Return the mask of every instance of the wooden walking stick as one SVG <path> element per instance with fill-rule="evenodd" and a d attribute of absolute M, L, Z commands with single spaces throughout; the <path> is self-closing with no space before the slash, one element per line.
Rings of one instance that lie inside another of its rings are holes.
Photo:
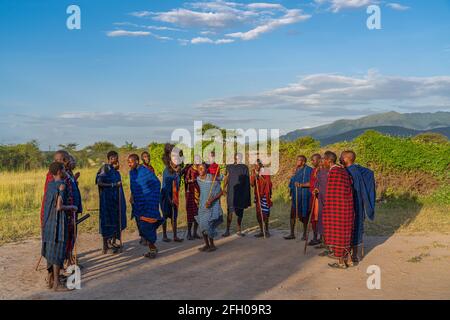
<path fill-rule="evenodd" d="M 313 202 L 310 213 L 309 215 L 307 224 L 306 229 L 306 237 L 304 249 L 304 255 L 306 255 L 307 248 L 308 244 L 309 233 L 309 229 L 311 218 L 312 215 L 314 214 L 316 201 L 316 195 L 313 195 Z"/>
<path fill-rule="evenodd" d="M 121 183 L 118 187 L 118 199 L 119 211 L 118 209 L 119 217 L 119 236 L 120 250 L 122 253 L 123 248 L 122 235 L 122 223 L 121 218 L 122 214 L 121 205 L 121 191 L 122 186 Z"/>
<path fill-rule="evenodd" d="M 42 255 L 40 255 L 40 257 L 36 265 L 35 270 L 36 271 L 38 271 L 38 269 L 40 265 L 42 259 Z"/>
<path fill-rule="evenodd" d="M 220 172 L 220 167 L 218 167 L 214 176 L 214 179 L 212 181 L 208 196 L 207 201 L 209 200 L 212 192 L 213 187 L 217 177 L 219 170 Z"/>
<path fill-rule="evenodd" d="M 299 220 L 298 209 L 298 188 L 294 183 L 295 187 L 295 201 L 296 215 L 294 219 L 294 223 L 296 224 L 297 235 L 297 239 L 298 241 L 299 231 L 299 223 L 301 222 L 297 220 Z"/>
<path fill-rule="evenodd" d="M 260 212 L 261 219 L 263 228 L 263 234 L 265 240 L 266 238 L 266 227 L 264 219 L 264 214 L 263 216 L 261 204 L 259 191 L 258 184 L 258 177 L 255 171 L 255 186 L 257 195 L 257 206 L 259 204 Z M 258 206 L 256 208 L 257 210 Z"/>
<path fill-rule="evenodd" d="M 73 240 L 73 257 L 74 263 L 76 266 L 78 265 L 77 258 L 76 244 L 77 240 L 77 214 L 74 210 L 73 215 L 73 233 L 74 231 Z"/>

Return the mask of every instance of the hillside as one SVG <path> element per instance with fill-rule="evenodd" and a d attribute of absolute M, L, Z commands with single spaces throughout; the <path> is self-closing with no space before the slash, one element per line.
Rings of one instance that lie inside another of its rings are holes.
<path fill-rule="evenodd" d="M 292 141 L 300 137 L 306 136 L 310 136 L 318 140 L 320 140 L 345 133 L 354 130 L 369 128 L 388 126 L 398 127 L 423 131 L 428 131 L 435 128 L 442 127 L 450 127 L 450 112 L 422 113 L 409 113 L 387 112 L 368 116 L 353 120 L 344 119 L 333 122 L 333 123 L 307 129 L 301 129 L 290 132 L 280 138 L 285 141 Z"/>
<path fill-rule="evenodd" d="M 373 130 L 386 135 L 401 137 L 411 137 L 420 134 L 428 132 L 439 133 L 450 139 L 450 127 L 444 127 L 427 130 L 418 130 L 395 126 L 380 126 L 378 127 L 373 127 L 353 130 L 337 135 L 329 137 L 318 139 L 323 146 L 343 141 L 350 141 L 356 138 L 368 130 Z"/>

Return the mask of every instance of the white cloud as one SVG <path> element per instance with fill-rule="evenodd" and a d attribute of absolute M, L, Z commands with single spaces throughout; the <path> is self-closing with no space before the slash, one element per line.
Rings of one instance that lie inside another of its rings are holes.
<path fill-rule="evenodd" d="M 243 21 L 245 17 L 231 13 L 227 12 L 199 12 L 186 9 L 178 8 L 177 9 L 173 9 L 167 12 L 163 12 L 155 13 L 154 19 L 158 21 L 169 23 L 184 27 L 200 27 L 223 28 L 235 23 Z"/>
<path fill-rule="evenodd" d="M 116 31 L 111 31 L 107 32 L 107 36 L 110 37 L 146 37 L 151 35 L 151 33 L 147 31 L 136 31 L 118 30 L 114 30 Z"/>
<path fill-rule="evenodd" d="M 201 44 L 205 43 L 214 44 L 222 44 L 231 43 L 235 41 L 232 39 L 223 39 L 213 40 L 207 37 L 198 37 L 191 39 L 190 43 L 191 42 L 193 44 Z"/>
<path fill-rule="evenodd" d="M 364 7 L 377 2 L 378 1 L 370 0 L 315 0 L 315 4 L 316 3 L 320 5 L 325 4 L 329 4 L 329 9 L 336 13 L 342 10 L 343 9 L 352 9 Z"/>
<path fill-rule="evenodd" d="M 222 109 L 247 109 L 260 108 L 268 110 L 273 109 L 288 109 L 321 113 L 343 111 L 360 113 L 362 108 L 369 109 L 386 108 L 390 110 L 397 105 L 409 104 L 412 108 L 422 105 L 445 105 L 450 106 L 450 76 L 418 77 L 385 76 L 370 70 L 365 76 L 361 77 L 330 74 L 315 74 L 302 77 L 296 82 L 287 86 L 252 95 L 210 100 L 203 103 L 198 107 L 202 109 L 208 109 L 212 107 Z"/>
<path fill-rule="evenodd" d="M 136 12 L 133 12 L 129 14 L 132 16 L 141 18 L 143 17 L 147 17 L 152 16 L 153 13 L 149 11 L 140 11 Z"/>
<path fill-rule="evenodd" d="M 309 19 L 312 16 L 305 14 L 303 14 L 302 10 L 296 9 L 292 9 L 287 11 L 285 15 L 280 18 L 276 19 L 272 19 L 265 23 L 249 31 L 245 32 L 240 32 L 230 33 L 226 35 L 234 38 L 239 38 L 243 40 L 252 40 L 258 38 L 262 34 L 272 31 L 277 28 L 286 25 L 292 24 Z"/>
<path fill-rule="evenodd" d="M 410 9 L 410 7 L 402 5 L 398 3 L 389 3 L 386 5 L 392 9 L 399 11 L 405 11 Z"/>
<path fill-rule="evenodd" d="M 198 33 L 201 36 L 188 40 L 184 39 L 178 40 L 180 44 L 185 45 L 188 43 L 195 44 L 202 43 L 217 44 L 230 43 L 236 41 L 236 39 L 247 40 L 252 40 L 257 38 L 261 35 L 274 30 L 282 26 L 297 23 L 309 19 L 310 15 L 304 13 L 298 9 L 289 9 L 278 3 L 260 2 L 242 3 L 219 0 L 209 1 L 185 2 L 182 7 L 170 9 L 162 12 L 142 11 L 132 12 L 131 15 L 140 18 L 150 18 L 155 21 L 165 24 L 170 24 L 177 28 L 181 27 L 187 31 Z M 240 31 L 246 26 L 251 29 L 247 31 Z M 160 28 L 168 28 L 177 29 L 164 25 Z"/>
<path fill-rule="evenodd" d="M 280 4 L 270 3 L 251 3 L 247 5 L 248 8 L 253 9 L 276 9 L 281 10 L 285 8 Z"/>
<path fill-rule="evenodd" d="M 209 39 L 211 38 L 203 37 L 198 37 L 191 39 L 191 43 L 194 44 L 209 43 L 213 43 L 213 40 Z"/>

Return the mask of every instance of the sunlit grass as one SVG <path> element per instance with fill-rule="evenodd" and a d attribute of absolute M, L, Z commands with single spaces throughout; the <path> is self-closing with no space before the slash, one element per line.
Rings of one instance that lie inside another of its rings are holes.
<path fill-rule="evenodd" d="M 0 173 L 0 244 L 40 236 L 40 221 L 39 217 L 46 171 L 37 171 L 10 173 Z M 388 235 L 398 232 L 412 233 L 417 232 L 435 232 L 450 233 L 450 206 L 445 204 L 438 204 L 428 201 L 420 201 L 416 199 L 395 199 L 384 203 L 378 204 L 375 222 L 366 221 L 368 235 Z M 79 183 L 82 195 L 85 213 L 91 213 L 91 218 L 81 224 L 80 232 L 98 232 L 98 206 L 98 190 L 95 184 L 95 176 L 98 169 L 82 169 Z M 274 205 L 271 211 L 271 228 L 287 229 L 289 225 L 290 205 L 286 186 L 280 188 L 276 188 L 273 195 Z M 249 228 L 257 225 L 255 207 L 245 210 L 244 227 Z M 186 224 L 186 218 L 184 202 L 184 192 L 182 192 L 180 199 L 181 206 L 179 218 L 179 225 L 182 229 Z M 122 175 L 126 196 L 129 200 L 129 181 L 127 173 L 124 169 Z M 134 231 L 136 227 L 134 221 L 130 221 L 131 207 L 128 203 L 127 213 L 129 230 Z M 222 199 L 222 208 L 226 208 L 225 199 Z M 235 230 L 235 219 L 231 229 Z"/>

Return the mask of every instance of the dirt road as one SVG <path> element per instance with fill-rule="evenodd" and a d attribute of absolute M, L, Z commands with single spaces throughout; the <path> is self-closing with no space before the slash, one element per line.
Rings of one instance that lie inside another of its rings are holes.
<path fill-rule="evenodd" d="M 160 254 L 154 261 L 142 257 L 147 248 L 138 245 L 137 234 L 125 234 L 126 251 L 117 255 L 102 255 L 100 249 L 100 238 L 96 235 L 81 235 L 78 250 L 81 263 L 84 267 L 82 271 L 82 289 L 64 293 L 54 293 L 45 288 L 45 278 L 44 261 L 39 272 L 33 271 L 39 255 L 40 240 L 33 240 L 0 246 L 0 299 L 450 299 L 450 236 L 437 234 L 427 235 L 395 235 L 391 237 L 366 237 L 366 256 L 360 266 L 345 270 L 333 270 L 326 265 L 332 259 L 317 256 L 319 250 L 309 247 L 307 255 L 303 255 L 303 242 L 282 240 L 283 231 L 274 231 L 271 239 L 255 239 L 251 233 L 243 238 L 234 236 L 217 241 L 218 251 L 210 253 L 202 253 L 197 250 L 201 241 L 186 241 L 180 244 L 170 243 L 158 243 Z M 381 290 L 368 290 L 366 284 L 367 276 L 366 271 L 369 265 L 378 265 L 381 269 Z"/>

